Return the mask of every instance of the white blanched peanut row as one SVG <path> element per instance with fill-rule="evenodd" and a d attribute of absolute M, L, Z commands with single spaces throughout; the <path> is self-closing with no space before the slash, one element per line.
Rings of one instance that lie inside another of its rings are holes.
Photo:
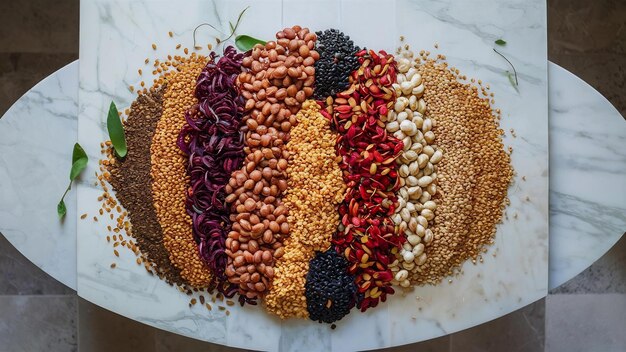
<path fill-rule="evenodd" d="M 393 111 L 389 112 L 386 123 L 386 130 L 403 141 L 404 147 L 402 154 L 397 159 L 401 187 L 397 193 L 398 201 L 396 212 L 392 217 L 398 232 L 406 235 L 407 239 L 402 248 L 396 252 L 396 260 L 390 265 L 394 275 L 393 284 L 408 288 L 411 284 L 411 278 L 419 273 L 420 267 L 428 260 L 424 249 L 433 241 L 433 232 L 429 228 L 434 218 L 437 205 L 431 198 L 437 191 L 437 164 L 442 158 L 443 154 L 435 145 L 435 136 L 432 130 L 433 120 L 424 117 L 427 105 L 422 97 L 424 90 L 422 78 L 417 69 L 418 61 L 413 59 L 413 52 L 404 49 L 397 58 L 397 83 L 393 85 L 397 96 Z"/>

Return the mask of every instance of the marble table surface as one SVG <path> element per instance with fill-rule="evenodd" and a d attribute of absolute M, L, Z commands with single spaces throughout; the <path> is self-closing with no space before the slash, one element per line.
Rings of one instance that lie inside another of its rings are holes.
<path fill-rule="evenodd" d="M 626 124 L 616 109 L 594 89 L 572 74 L 554 64 L 549 64 L 550 90 L 550 201 L 550 289 L 555 288 L 579 273 L 604 254 L 621 236 L 626 226 L 626 191 L 623 178 L 626 155 L 621 147 L 626 141 Z M 43 270 L 69 287 L 76 290 L 76 225 L 74 221 L 59 222 L 54 211 L 58 199 L 39 195 L 54 195 L 53 190 L 63 189 L 66 183 L 69 166 L 68 156 L 76 136 L 77 95 L 78 87 L 78 60 L 61 69 L 35 86 L 9 109 L 0 122 L 0 232 L 23 254 Z M 31 168 L 32 150 L 46 150 L 43 167 Z M 67 201 L 69 215 L 76 214 L 76 193 L 70 191 Z M 52 138 L 43 148 L 40 141 L 45 138 Z M 589 123 L 589 115 L 593 115 L 593 123 Z M 593 167 L 593 175 L 588 174 Z"/>
<path fill-rule="evenodd" d="M 615 109 L 594 90 L 571 74 L 555 65 L 550 65 L 550 231 L 550 287 L 554 287 L 572 277 L 602 255 L 621 235 L 626 225 L 625 215 L 626 193 L 624 187 L 624 169 L 626 158 L 622 149 L 626 132 L 624 122 Z M 11 108 L 0 122 L 0 231 L 23 253 L 37 265 L 70 287 L 75 288 L 76 275 L 75 222 L 67 220 L 60 225 L 53 212 L 58 197 L 47 196 L 65 187 L 69 165 L 67 156 L 76 137 L 77 85 L 77 64 L 74 63 L 43 81 Z M 215 329 L 215 335 L 203 338 L 237 346 L 265 349 L 273 346 L 239 344 L 228 338 L 228 325 L 231 329 L 239 323 L 232 320 L 225 323 L 217 317 L 214 325 L 227 326 L 225 330 Z M 182 324 L 160 327 L 191 336 L 206 317 L 198 310 L 196 319 L 182 319 Z M 320 346 L 337 346 L 324 331 L 317 329 L 307 337 Z M 278 336 L 280 347 L 286 349 L 304 341 Z M 69 218 L 76 215 L 75 192 L 68 197 Z M 374 347 L 405 342 L 400 341 L 388 342 L 394 336 L 382 336 Z M 438 334 L 449 333 L 459 328 L 443 326 Z M 289 329 L 296 331 L 308 327 L 290 323 Z M 160 322 L 139 319 L 154 326 Z M 47 150 L 41 155 L 33 155 L 35 151 Z M 94 234 L 86 232 L 77 235 L 89 236 Z"/>
<path fill-rule="evenodd" d="M 430 49 L 433 54 L 445 54 L 451 64 L 470 76 L 482 79 L 496 94 L 495 106 L 504 111 L 501 126 L 506 132 L 514 128 L 517 138 L 507 137 L 505 144 L 514 150 L 511 160 L 517 174 L 508 196 L 511 202 L 507 210 L 509 214 L 498 227 L 495 243 L 482 257 L 478 266 L 468 262 L 462 268 L 463 273 L 440 285 L 419 287 L 405 294 L 396 294 L 384 304 L 363 314 L 349 314 L 334 329 L 308 321 L 282 321 L 258 308 L 234 306 L 228 308 L 230 316 L 216 309 L 209 311 L 197 305 L 188 310 L 189 298 L 146 273 L 142 266 L 136 265 L 134 256 L 121 251 L 118 259 L 104 239 L 110 219 L 77 222 L 77 292 L 80 297 L 119 314 L 154 326 L 211 342 L 249 349 L 288 350 L 304 345 L 313 350 L 360 350 L 385 347 L 421 341 L 470 327 L 515 310 L 546 295 L 548 288 L 548 133 L 546 10 L 542 0 L 475 0 L 471 2 L 398 0 L 310 0 L 305 3 L 295 0 L 190 0 L 173 15 L 171 3 L 155 0 L 135 2 L 103 0 L 81 1 L 78 140 L 93 161 L 100 156 L 99 142 L 107 138 L 105 115 L 111 100 L 123 108 L 135 98 L 127 87 L 153 78 L 146 68 L 140 78 L 136 69 L 144 67 L 144 58 L 157 59 L 176 53 L 176 43 L 192 49 L 192 32 L 198 23 L 211 23 L 228 33 L 228 20 L 234 21 L 244 8 L 250 7 L 238 29 L 239 33 L 250 33 L 259 38 L 271 38 L 277 30 L 297 23 L 315 30 L 337 28 L 348 34 L 360 46 L 392 52 L 401 44 L 399 38 L 402 34 L 414 50 Z M 80 213 L 94 214 L 100 207 L 96 199 L 103 191 L 93 185 L 97 164 L 91 162 L 77 188 Z M 510 43 L 499 49 L 517 64 L 520 86 L 513 88 L 505 75 L 506 61 L 492 51 L 494 40 L 505 36 Z M 202 33 L 200 53 L 208 54 L 209 31 Z M 108 268 L 113 261 L 117 265 L 115 271 Z"/>

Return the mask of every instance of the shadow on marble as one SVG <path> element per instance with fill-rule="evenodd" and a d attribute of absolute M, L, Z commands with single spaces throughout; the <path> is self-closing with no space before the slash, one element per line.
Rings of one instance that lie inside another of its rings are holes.
<path fill-rule="evenodd" d="M 0 279 L 2 283 L 0 286 L 0 295 L 65 295 L 74 294 L 75 292 L 50 276 L 34 265 L 15 248 L 5 237 L 0 234 Z"/>
<path fill-rule="evenodd" d="M 37 53 L 4 53 L 0 52 L 0 117 L 9 109 L 12 104 L 37 83 L 55 71 L 78 58 L 78 53 L 61 53 L 57 54 Z"/>
<path fill-rule="evenodd" d="M 622 115 L 626 117 L 626 49 L 626 1 L 620 0 L 598 0 L 594 1 L 578 0 L 549 0 L 548 5 L 548 37 L 549 41 L 548 52 L 549 59 L 577 75 L 599 91 L 620 111 Z"/>
<path fill-rule="evenodd" d="M 2 1 L 2 11 L 0 11 L 0 23 L 2 23 L 2 35 L 0 35 L 0 52 L 28 52 L 65 53 L 78 52 L 79 0 L 56 0 L 52 3 L 48 0 L 30 0 L 26 1 Z"/>
<path fill-rule="evenodd" d="M 551 291 L 551 294 L 577 294 L 600 293 L 617 293 L 626 294 L 626 234 L 603 256 L 588 268 L 574 278 L 557 288 Z"/>
<path fill-rule="evenodd" d="M 502 351 L 513 352 L 536 352 L 544 350 L 544 330 L 545 300 L 543 299 L 505 316 L 484 324 L 453 334 L 450 338 L 451 342 L 449 351 L 454 352 L 498 352 Z"/>
<path fill-rule="evenodd" d="M 626 323 L 624 319 L 626 315 L 626 294 L 580 294 L 578 295 L 549 295 L 546 300 L 546 352 L 586 352 L 591 351 L 614 352 L 621 352 L 626 351 Z"/>
<path fill-rule="evenodd" d="M 65 352 L 77 350 L 76 339 L 76 296 L 0 296 L 0 352 L 31 351 Z"/>
<path fill-rule="evenodd" d="M 155 329 L 151 327 L 121 316 L 99 307 L 78 297 L 78 319 L 79 323 L 78 332 L 78 345 L 80 351 L 99 352 L 108 352 L 112 351 L 119 352 L 151 352 L 155 351 Z"/>

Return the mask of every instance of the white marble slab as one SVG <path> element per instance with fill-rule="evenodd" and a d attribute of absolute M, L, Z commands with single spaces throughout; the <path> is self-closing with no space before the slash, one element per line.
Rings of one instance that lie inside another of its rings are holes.
<path fill-rule="evenodd" d="M 342 349 L 340 343 L 345 341 L 347 335 L 354 339 L 353 325 L 349 322 L 332 332 L 326 327 L 306 322 L 285 322 L 280 329 L 246 331 L 251 322 L 257 324 L 267 318 L 263 312 L 250 311 L 248 307 L 243 315 L 235 312 L 227 318 L 214 312 L 210 315 L 203 309 L 186 310 L 187 298 L 177 293 L 156 280 L 152 279 L 145 280 L 145 275 L 134 270 L 132 258 L 123 256 L 122 260 L 117 260 L 118 268 L 112 272 L 108 267 L 109 261 L 114 259 L 110 247 L 105 246 L 102 236 L 96 236 L 89 224 L 86 232 L 81 232 L 81 239 L 88 236 L 94 246 L 103 250 L 94 254 L 99 257 L 92 269 L 105 284 L 123 281 L 130 284 L 125 286 L 115 285 L 111 288 L 102 287 L 101 283 L 86 281 L 86 286 L 92 287 L 94 291 L 101 289 L 106 290 L 99 296 L 94 296 L 95 302 L 126 316 L 146 323 L 189 336 L 236 346 L 263 349 L 276 349 L 291 350 L 305 343 L 316 343 L 310 348 L 328 350 L 330 346 L 335 349 Z M 0 126 L 10 121 L 12 126 L 0 128 L 0 156 L 5 163 L 0 165 L 0 209 L 4 210 L 7 218 L 14 217 L 14 213 L 19 215 L 19 208 L 14 205 L 24 201 L 24 208 L 34 210 L 35 206 L 27 207 L 29 197 L 38 202 L 43 188 L 49 190 L 53 187 L 39 188 L 30 186 L 27 178 L 12 179 L 7 170 L 24 169 L 24 165 L 19 163 L 19 159 L 24 160 L 23 150 L 28 150 L 29 140 L 15 138 L 7 145 L 1 142 L 10 140 L 11 131 L 23 129 L 28 132 L 29 120 L 23 117 L 27 116 L 39 126 L 50 113 L 21 111 L 17 115 L 12 108 L 0 122 Z M 15 222 L 18 226 L 4 226 L 11 221 L 0 218 L 0 229 L 12 243 L 39 266 L 72 287 L 71 278 L 74 270 L 55 270 L 55 264 L 61 259 L 74 257 L 72 232 L 69 227 L 57 228 L 58 233 L 44 233 L 38 230 L 42 228 L 54 229 L 54 223 L 50 222 L 41 224 L 37 221 L 27 221 Z M 577 98 L 578 94 L 589 96 L 589 101 L 585 105 L 592 106 L 598 120 L 603 117 L 607 120 L 612 119 L 616 133 L 612 134 L 615 138 L 605 138 L 606 134 L 601 130 L 596 134 L 584 134 L 571 131 L 562 135 L 559 129 L 551 137 L 552 144 L 560 137 L 565 147 L 554 158 L 560 157 L 573 159 L 568 143 L 575 143 L 578 139 L 582 145 L 592 142 L 608 150 L 619 150 L 619 142 L 624 140 L 624 134 L 616 120 L 616 112 L 607 102 L 581 82 L 575 79 L 568 81 L 569 75 L 564 71 L 558 71 L 551 79 L 552 88 L 560 82 L 567 82 L 560 87 L 566 87 L 562 97 L 552 97 L 552 103 L 569 96 Z M 453 323 L 446 327 L 423 316 L 416 320 L 415 330 L 411 329 L 403 336 L 397 333 L 385 332 L 380 328 L 391 323 L 389 319 L 391 309 L 370 312 L 368 317 L 352 314 L 349 319 L 361 318 L 366 334 L 360 329 L 357 344 L 352 344 L 350 348 L 359 348 L 364 345 L 378 347 L 399 343 L 405 340 L 416 341 L 421 338 L 420 333 L 442 334 L 458 329 Z M 595 223 L 591 217 L 589 223 L 600 229 L 593 231 L 599 233 L 605 232 L 610 235 L 605 238 L 599 236 L 589 237 L 588 251 L 581 253 L 581 261 L 560 267 L 559 272 L 565 272 L 572 277 L 581 265 L 587 265 L 604 253 L 604 250 L 618 239 L 624 227 L 624 196 L 619 177 L 609 177 L 606 184 L 613 184 L 612 193 L 603 193 L 612 195 L 614 212 L 610 212 L 599 222 Z M 558 254 L 568 259 L 568 252 L 578 250 L 577 242 L 559 239 L 574 235 L 584 237 L 591 228 L 576 226 L 559 228 L 571 232 L 552 232 L 552 245 L 557 238 L 569 249 Z M 119 92 L 106 85 L 86 86 L 86 93 L 98 94 L 98 90 L 115 97 L 116 101 L 129 102 L 131 97 L 125 92 Z M 158 305 L 159 312 L 153 312 L 149 307 L 140 304 L 145 299 L 168 303 Z M 68 241 L 63 246 L 52 247 L 50 241 L 58 235 L 71 234 L 63 239 Z M 566 210 L 579 204 L 583 204 L 587 200 L 586 196 L 573 199 L 567 205 Z M 51 171 L 56 175 L 60 175 L 59 180 L 65 178 L 69 165 Z M 577 114 L 587 116 L 581 113 L 584 109 L 569 111 L 568 115 L 560 114 L 559 122 Z M 48 263 L 37 263 L 36 259 L 41 257 L 41 252 L 47 250 Z M 31 170 L 29 175 L 41 177 L 45 176 L 43 168 Z M 29 190 L 19 197 L 9 192 L 12 188 Z M 444 311 L 441 316 L 445 319 L 461 320 L 457 315 L 453 316 Z M 129 290 L 130 295 L 119 297 L 112 292 Z M 571 85 L 582 88 L 574 95 L 568 93 Z M 504 314 L 504 310 L 491 310 L 492 318 Z M 125 71 L 128 76 L 134 75 L 135 66 L 129 66 Z M 58 84 L 69 87 L 72 82 L 68 79 L 64 79 Z M 64 136 L 66 129 L 55 130 L 55 136 Z M 428 303 L 424 297 L 422 301 L 416 301 L 415 308 Z M 166 38 L 166 34 L 155 31 L 150 35 Z M 103 17 L 108 21 L 115 21 L 105 10 Z M 466 324 L 473 324 L 480 321 L 480 317 L 474 320 L 467 320 Z M 116 38 L 103 36 L 106 40 L 114 42 Z M 78 215 L 75 210 L 70 208 L 69 215 Z M 32 248 L 31 242 L 40 244 L 39 248 Z M 67 160 L 71 149 L 72 140 L 66 154 Z M 572 190 L 573 194 L 580 196 L 580 190 Z M 135 43 L 128 47 L 137 49 L 139 44 Z M 127 82 L 137 82 L 137 77 L 131 78 Z M 573 125 L 583 131 L 584 125 Z M 238 10 L 231 7 L 231 13 L 238 13 Z M 103 49 L 102 56 L 107 55 L 108 51 Z M 76 77 L 76 73 L 70 74 L 68 69 L 68 76 Z M 7 158 L 6 155 L 17 155 L 13 158 Z M 443 42 L 439 40 L 441 47 L 445 50 Z M 56 93 L 42 94 L 48 97 Z M 400 296 L 391 299 L 401 301 Z M 98 124 L 86 126 L 97 128 Z M 556 263 L 562 262 L 552 256 Z M 481 289 L 470 285 L 471 289 Z M 462 69 L 467 73 L 473 70 Z M 144 59 L 139 53 L 141 63 Z M 289 1 L 285 1 L 287 10 Z M 25 132 L 19 136 L 28 136 Z M 86 143 L 95 143 L 89 139 Z M 28 241 L 19 241 L 25 237 Z M 51 203 L 56 203 L 56 196 Z M 12 230 L 19 227 L 19 232 Z M 496 90 L 498 99 L 500 91 Z M 577 176 L 585 177 L 578 172 Z M 44 149 L 40 144 L 37 148 Z M 429 303 L 428 308 L 434 307 Z M 585 207 L 579 205 L 580 210 Z M 284 21 L 284 12 L 281 16 Z M 409 300 L 411 295 L 404 299 Z M 555 212 L 552 208 L 553 218 Z M 564 194 L 568 194 L 564 188 Z M 68 252 L 63 252 L 67 248 Z"/>
<path fill-rule="evenodd" d="M 599 150 L 618 154 L 626 138 L 626 126 L 623 119 L 613 106 L 591 87 L 570 73 L 554 64 L 549 64 L 550 92 L 551 189 L 550 260 L 550 288 L 554 288 L 573 277 L 605 253 L 621 236 L 626 226 L 626 191 L 623 186 L 623 178 L 604 172 L 596 173 L 597 183 L 608 191 L 599 192 L 593 187 L 576 187 L 584 183 L 584 173 L 566 167 L 582 155 L 587 155 L 587 159 L 596 159 Z M 27 151 L 32 148 L 31 133 L 38 133 L 36 127 L 47 121 L 64 127 L 52 127 L 58 140 L 71 141 L 75 136 L 75 128 L 64 123 L 76 113 L 78 72 L 78 62 L 74 62 L 44 80 L 18 101 L 0 120 L 0 154 L 3 158 L 0 170 L 0 208 L 3 216 L 0 220 L 0 230 L 16 248 L 47 273 L 74 289 L 76 276 L 74 260 L 76 235 L 73 221 L 51 231 L 57 223 L 49 215 L 16 223 L 13 219 L 19 215 L 17 204 L 23 201 L 22 209 L 36 208 L 31 204 L 44 201 L 40 195 L 51 186 L 42 183 L 32 188 L 24 178 L 11 179 L 7 176 L 10 169 L 21 169 L 20 161 L 28 157 Z M 283 325 L 279 339 L 279 350 L 294 350 L 310 345 L 311 349 L 329 350 L 331 332 L 323 325 L 313 325 L 304 321 L 290 322 Z M 195 331 L 186 327 L 195 324 L 184 317 L 179 325 L 166 320 L 159 322 L 162 328 L 195 338 Z M 66 166 L 55 169 L 31 169 L 31 175 L 38 178 L 57 177 L 59 181 L 65 178 Z M 596 217 L 600 212 L 594 213 L 589 217 L 579 217 L 589 203 L 602 208 L 600 222 Z M 614 170 L 625 160 L 623 156 L 608 160 L 605 169 Z M 19 198 L 6 196 L 12 188 L 29 189 Z M 215 329 L 212 335 L 214 341 L 224 341 L 224 329 Z M 75 193 L 71 192 L 67 197 L 68 208 L 75 204 Z M 70 151 L 64 148 L 55 152 L 69 158 Z M 590 112 L 593 112 L 594 129 L 587 123 Z M 156 326 L 151 318 L 133 318 Z M 203 319 L 223 319 L 223 317 L 208 317 L 201 311 Z M 417 329 L 433 324 L 423 320 Z M 46 155 L 53 149 L 38 148 Z M 45 101 L 47 110 L 36 108 Z M 557 196 L 568 201 L 563 203 L 555 201 Z M 65 92 L 65 97 L 61 99 L 57 92 Z M 15 138 L 15 131 L 21 131 L 19 139 Z M 236 345 L 240 339 L 226 342 Z M 46 249 L 47 257 L 38 255 Z M 42 228 L 51 228 L 50 232 L 38 230 Z M 228 319 L 229 327 L 237 323 Z M 69 208 L 69 214 L 75 214 L 74 208 Z M 584 209 L 573 213 L 571 209 Z M 59 266 L 64 261 L 70 265 Z M 609 209 L 603 204 L 612 204 Z M 41 257 L 47 261 L 37 261 Z M 13 223 L 18 226 L 9 227 Z"/>
<path fill-rule="evenodd" d="M 591 88 L 583 81 L 554 64 L 550 72 L 550 217 L 550 288 L 555 288 L 569 280 L 589 266 L 589 253 L 604 253 L 612 247 L 626 230 L 626 122 L 616 109 L 598 92 Z"/>
<path fill-rule="evenodd" d="M 450 284 L 420 288 L 405 296 L 395 295 L 385 304 L 364 314 L 352 313 L 333 331 L 312 322 L 282 322 L 258 309 L 233 307 L 225 320 L 222 312 L 187 309 L 188 298 L 149 275 L 126 253 L 118 260 L 103 240 L 106 222 L 79 221 L 78 258 L 78 294 L 110 310 L 155 326 L 209 341 L 245 348 L 269 350 L 296 348 L 306 339 L 313 349 L 354 350 L 370 349 L 419 341 L 472 326 L 514 310 L 545 295 L 548 281 L 548 225 L 547 80 L 545 4 L 540 1 L 509 0 L 505 2 L 482 0 L 476 6 L 463 3 L 424 1 L 368 1 L 343 0 L 339 2 L 319 1 L 191 1 L 171 15 L 172 3 L 161 1 L 130 2 L 97 0 L 81 2 L 81 41 L 79 139 L 92 158 L 98 157 L 98 142 L 106 138 L 104 119 L 111 98 L 120 106 L 128 105 L 133 97 L 126 86 L 139 83 L 136 68 L 142 67 L 145 58 L 165 57 L 177 43 L 191 47 L 191 31 L 201 22 L 222 23 L 223 29 L 245 6 L 251 6 L 240 29 L 261 38 L 272 38 L 276 31 L 299 20 L 317 30 L 333 25 L 351 35 L 359 45 L 393 51 L 402 33 L 415 48 L 429 49 L 437 41 L 452 64 L 468 74 L 479 77 L 498 94 L 497 106 L 504 111 L 504 128 L 516 128 L 518 137 L 506 142 L 515 148 L 512 164 L 528 178 L 523 184 L 517 180 L 511 191 L 509 213 L 518 213 L 518 220 L 505 221 L 499 228 L 496 242 L 481 266 L 465 265 L 465 274 Z M 512 88 L 503 72 L 508 68 L 505 62 L 491 50 L 494 39 L 505 35 L 512 44 L 503 50 L 516 64 L 520 73 L 520 92 Z M 82 211 L 96 211 L 98 190 L 86 184 L 79 188 L 78 202 Z M 510 12 L 506 20 L 497 15 L 501 10 Z M 205 26 L 200 33 L 206 40 L 210 30 Z M 117 270 L 107 269 L 112 261 L 117 262 Z M 174 39 L 166 37 L 169 30 L 177 34 Z M 153 42 L 159 47 L 156 52 L 150 47 Z"/>
<path fill-rule="evenodd" d="M 71 190 L 65 198 L 68 214 L 64 221 L 59 221 L 56 210 L 57 205 L 69 182 L 69 173 L 73 146 L 77 139 L 77 63 L 72 63 L 39 83 L 17 101 L 0 120 L 0 232 L 24 255 L 36 265 L 70 288 L 76 289 L 76 189 Z"/>

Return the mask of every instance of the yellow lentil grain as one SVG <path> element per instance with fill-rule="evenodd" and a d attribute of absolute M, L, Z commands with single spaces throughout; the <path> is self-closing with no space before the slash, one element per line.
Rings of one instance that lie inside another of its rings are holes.
<path fill-rule="evenodd" d="M 290 236 L 284 243 L 285 254 L 275 263 L 273 285 L 265 298 L 267 310 L 283 318 L 295 317 L 308 318 L 308 313 L 304 293 L 309 260 L 314 257 L 316 251 L 324 251 L 330 247 L 330 241 L 340 219 L 336 207 L 343 199 L 345 188 L 335 152 L 336 134 L 331 131 L 329 121 L 319 113 L 320 106 L 314 101 L 309 100 L 304 102 L 300 111 L 296 116 L 298 123 L 290 131 L 291 138 L 285 149 L 292 155 L 287 168 L 288 186 L 284 196 L 285 205 L 289 210 L 288 221 L 290 228 Z"/>
<path fill-rule="evenodd" d="M 180 58 L 178 69 L 169 76 L 167 89 L 164 95 L 163 109 L 161 118 L 158 122 L 151 146 L 151 175 L 153 180 L 152 187 L 156 214 L 163 231 L 163 244 L 169 253 L 172 264 L 180 270 L 181 277 L 194 287 L 206 287 L 210 284 L 212 277 L 211 273 L 206 265 L 200 257 L 193 236 L 191 219 L 186 211 L 185 204 L 188 180 L 186 169 L 186 158 L 177 147 L 176 142 L 179 133 L 185 122 L 185 112 L 197 102 L 194 95 L 196 79 L 207 62 L 206 56 L 194 56 L 189 58 Z"/>

